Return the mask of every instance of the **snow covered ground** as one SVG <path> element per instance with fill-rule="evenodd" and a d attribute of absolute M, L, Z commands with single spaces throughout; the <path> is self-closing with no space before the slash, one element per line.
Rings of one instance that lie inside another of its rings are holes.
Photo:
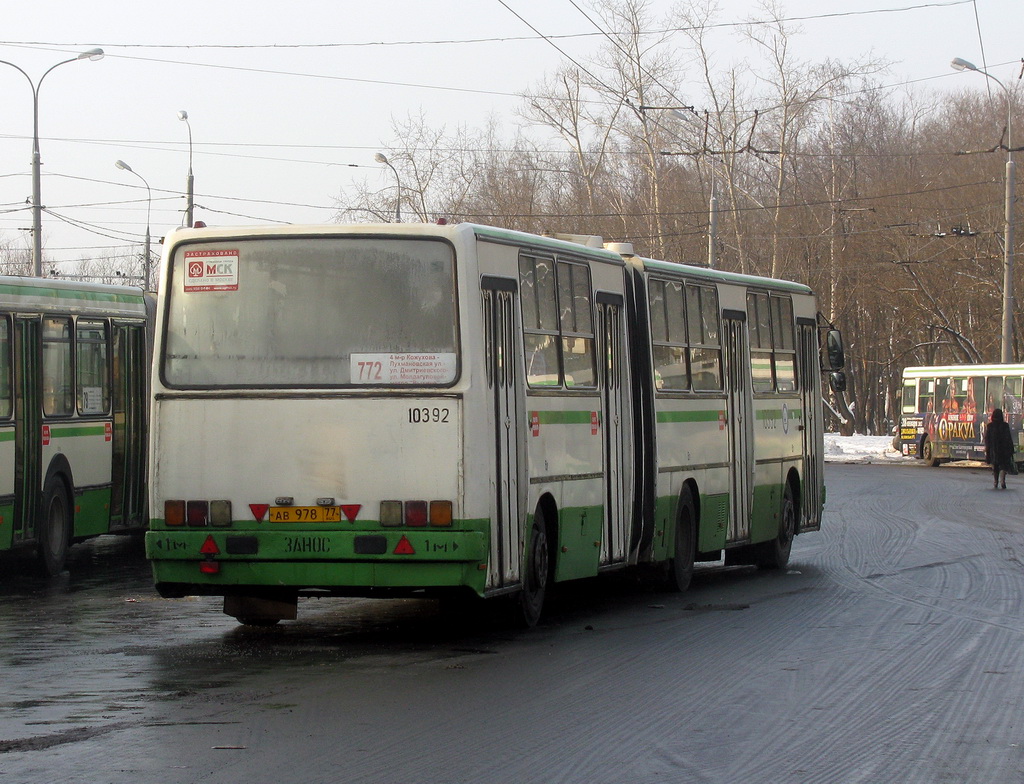
<path fill-rule="evenodd" d="M 892 448 L 892 436 L 844 436 L 826 432 L 824 439 L 826 462 L 850 463 L 864 463 L 913 462 L 913 458 L 906 458 Z"/>

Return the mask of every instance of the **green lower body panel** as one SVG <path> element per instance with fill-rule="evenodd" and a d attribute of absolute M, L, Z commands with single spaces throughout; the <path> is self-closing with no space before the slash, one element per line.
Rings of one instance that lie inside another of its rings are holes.
<path fill-rule="evenodd" d="M 155 583 L 188 586 L 186 593 L 213 594 L 247 586 L 305 589 L 386 588 L 400 589 L 469 587 L 482 595 L 485 583 L 488 546 L 484 532 L 469 532 L 398 529 L 382 531 L 293 530 L 286 532 L 258 532 L 205 529 L 197 530 L 152 530 L 146 533 L 146 553 L 152 564 Z"/>
<path fill-rule="evenodd" d="M 90 537 L 108 533 L 110 529 L 110 510 L 111 490 L 108 486 L 104 488 L 87 490 L 75 496 L 75 537 Z"/>
<path fill-rule="evenodd" d="M 14 521 L 13 504 L 7 505 L 0 505 L 0 551 L 4 551 L 10 549 L 13 543 L 13 525 Z"/>

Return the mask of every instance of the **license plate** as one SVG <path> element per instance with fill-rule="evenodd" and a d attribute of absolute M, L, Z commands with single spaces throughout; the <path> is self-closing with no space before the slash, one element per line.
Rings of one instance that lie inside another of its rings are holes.
<path fill-rule="evenodd" d="M 341 506 L 289 506 L 287 507 L 269 507 L 269 522 L 276 523 L 328 523 L 341 521 Z"/>

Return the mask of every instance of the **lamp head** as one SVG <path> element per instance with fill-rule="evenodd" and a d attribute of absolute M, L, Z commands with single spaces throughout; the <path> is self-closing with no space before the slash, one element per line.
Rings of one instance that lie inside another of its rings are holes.
<path fill-rule="evenodd" d="M 188 114 L 186 110 L 179 110 L 177 113 L 178 119 L 181 121 L 188 121 Z"/>
<path fill-rule="evenodd" d="M 79 54 L 76 59 L 81 60 L 86 59 L 94 61 L 101 60 L 104 56 L 104 52 L 102 48 L 95 48 Z"/>
<path fill-rule="evenodd" d="M 127 163 L 122 160 L 118 159 L 115 163 L 115 167 L 121 170 L 129 171 L 130 172 L 134 172 L 131 168 Z"/>
<path fill-rule="evenodd" d="M 379 152 L 375 154 L 374 159 L 377 162 L 383 164 L 388 164 L 389 162 L 387 157 L 382 153 Z"/>
<path fill-rule="evenodd" d="M 976 71 L 979 69 L 974 64 L 961 58 L 957 57 L 951 61 L 951 67 L 958 71 L 962 71 L 967 70 Z"/>

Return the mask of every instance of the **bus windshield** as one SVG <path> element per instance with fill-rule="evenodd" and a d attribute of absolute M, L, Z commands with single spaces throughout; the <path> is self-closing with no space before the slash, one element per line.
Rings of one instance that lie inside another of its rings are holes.
<path fill-rule="evenodd" d="M 172 260 L 166 319 L 166 348 L 161 369 L 167 386 L 188 388 L 393 386 L 397 385 L 450 386 L 457 376 L 457 328 L 453 250 L 447 243 L 426 239 L 326 237 L 306 238 L 282 237 L 199 243 L 180 247 Z"/>

